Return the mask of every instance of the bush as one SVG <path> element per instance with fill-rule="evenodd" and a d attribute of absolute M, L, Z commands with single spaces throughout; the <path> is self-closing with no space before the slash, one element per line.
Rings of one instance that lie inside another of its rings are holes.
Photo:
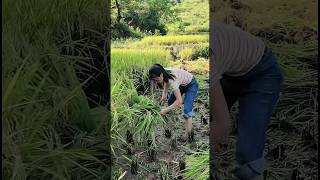
<path fill-rule="evenodd" d="M 198 46 L 193 50 L 191 59 L 194 60 L 195 60 L 199 58 L 204 58 L 208 59 L 209 57 L 209 44 L 207 43 L 199 46 Z"/>
<path fill-rule="evenodd" d="M 116 39 L 120 37 L 125 38 L 130 38 L 128 37 L 135 38 L 142 38 L 145 34 L 142 32 L 141 32 L 139 28 L 134 28 L 124 24 L 125 23 L 122 23 L 118 24 L 114 24 L 113 28 L 112 29 L 112 35 L 111 33 L 112 39 Z"/>

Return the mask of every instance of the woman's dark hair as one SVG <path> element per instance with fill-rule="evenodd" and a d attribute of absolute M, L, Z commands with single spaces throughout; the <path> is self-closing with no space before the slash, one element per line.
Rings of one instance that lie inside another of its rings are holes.
<path fill-rule="evenodd" d="M 163 74 L 163 78 L 165 82 L 168 82 L 169 79 L 172 79 L 173 80 L 175 76 L 172 74 L 170 70 L 166 70 L 161 66 L 163 65 L 158 64 L 154 64 L 149 70 L 149 79 L 152 79 L 160 76 L 161 72 Z"/>

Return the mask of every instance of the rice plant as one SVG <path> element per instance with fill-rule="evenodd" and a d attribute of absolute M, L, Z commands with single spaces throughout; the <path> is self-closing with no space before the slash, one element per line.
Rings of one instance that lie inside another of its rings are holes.
<path fill-rule="evenodd" d="M 165 63 L 170 59 L 170 55 L 168 51 L 161 49 L 113 49 L 111 50 L 111 54 L 112 62 L 111 67 L 114 72 L 124 72 L 128 73 L 128 71 L 137 68 L 144 68 L 155 63 Z"/>
<path fill-rule="evenodd" d="M 143 38 L 139 43 L 139 45 L 167 45 L 186 44 L 192 44 L 203 43 L 208 42 L 209 36 L 207 35 L 169 35 L 165 36 L 151 36 Z"/>
<path fill-rule="evenodd" d="M 183 61 L 190 61 L 192 57 L 192 49 L 190 48 L 186 48 L 184 49 L 179 52 L 180 60 Z"/>
<path fill-rule="evenodd" d="M 83 90 L 85 83 L 97 77 L 94 76 L 85 79 L 81 82 L 78 77 L 76 71 L 83 73 L 94 67 L 88 61 L 92 58 L 91 54 L 85 53 L 84 49 L 89 49 L 102 52 L 104 47 L 98 46 L 108 34 L 105 28 L 107 24 L 107 17 L 108 1 L 98 1 L 91 3 L 84 1 L 24 1 L 3 1 L 4 18 L 3 31 L 3 70 L 2 103 L 3 107 L 2 116 L 3 137 L 2 146 L 3 156 L 2 163 L 3 179 L 86 179 L 107 178 L 110 174 L 110 164 L 108 164 L 108 124 L 109 114 L 106 108 L 99 106 L 95 108 L 89 108 L 88 100 Z M 79 33 L 82 40 L 76 40 L 72 35 Z M 68 51 L 78 52 L 77 54 L 63 53 L 62 48 Z M 91 35 L 91 39 L 85 38 L 83 34 Z M 80 69 L 76 66 L 80 63 L 84 66 Z M 95 35 L 89 33 L 94 31 Z"/>
<path fill-rule="evenodd" d="M 205 109 L 209 108 L 207 97 L 208 91 L 208 73 L 209 68 L 208 55 L 208 34 L 186 35 L 181 34 L 194 34 L 207 26 L 208 18 L 204 16 L 205 0 L 187 0 L 180 3 L 177 7 L 180 11 L 178 16 L 184 21 L 172 23 L 168 25 L 170 35 L 145 37 L 141 40 L 132 40 L 122 43 L 115 42 L 114 56 L 119 62 L 113 62 L 114 67 L 112 77 L 112 94 L 114 98 L 112 107 L 113 115 L 112 133 L 114 154 L 126 154 L 127 159 L 122 156 L 115 157 L 116 166 L 125 167 L 118 172 L 118 177 L 126 173 L 127 178 L 145 178 L 148 173 L 161 178 L 208 179 L 209 173 L 209 161 L 208 146 L 198 146 L 199 140 L 205 140 L 201 143 L 207 145 L 208 114 Z M 308 19 L 306 15 L 300 16 L 304 8 L 310 6 L 315 2 L 279 1 L 270 3 L 257 7 L 257 2 L 248 0 L 244 1 L 217 1 L 214 10 L 216 19 L 231 21 L 235 15 L 238 25 L 264 39 L 275 54 L 284 73 L 285 80 L 282 94 L 267 132 L 266 155 L 269 165 L 265 174 L 268 179 L 282 179 L 288 175 L 295 179 L 301 177 L 314 179 L 318 177 L 316 169 L 317 165 L 318 132 L 317 125 L 318 106 L 317 59 L 317 39 L 313 39 L 315 22 Z M 155 97 L 162 92 L 152 91 L 147 76 L 147 67 L 156 61 L 167 66 L 183 68 L 195 74 L 200 86 L 199 95 L 195 104 L 195 126 L 197 130 L 195 134 L 195 143 L 189 146 L 194 151 L 184 150 L 186 145 L 180 142 L 177 137 L 182 129 L 183 125 L 180 121 L 178 113 L 162 117 L 158 115 L 159 106 Z M 235 153 L 235 134 L 231 134 L 229 148 L 217 157 L 220 164 L 217 174 L 222 178 L 233 178 L 231 171 L 234 167 Z M 179 55 L 184 53 L 182 49 L 188 49 L 187 56 L 188 61 L 181 63 Z M 147 51 L 159 51 L 166 50 L 165 56 L 155 52 L 148 55 Z M 267 7 L 271 10 L 263 14 L 258 10 L 262 7 Z M 236 118 L 235 114 L 238 110 L 237 103 L 233 108 L 231 116 Z M 131 160 L 136 156 L 140 157 L 138 165 Z M 304 11 L 313 18 L 313 9 Z M 140 167 L 137 171 L 133 168 L 133 172 L 127 167 Z M 186 161 L 180 161 L 180 157 L 185 157 Z M 277 19 L 285 15 L 277 24 Z M 270 8 L 276 4 L 280 5 L 275 8 Z M 174 61 L 170 61 L 170 57 L 170 53 Z M 295 25 L 295 18 L 299 19 Z M 116 66 L 122 66 L 118 70 Z M 201 8 L 201 12 L 196 9 Z M 292 12 L 296 10 L 297 14 Z"/>
<path fill-rule="evenodd" d="M 206 180 L 209 178 L 209 152 L 207 149 L 206 151 L 198 152 L 191 152 L 191 155 L 187 155 L 186 160 L 186 168 L 183 174 L 187 180 L 188 179 L 193 180 L 193 179 Z"/>
<path fill-rule="evenodd" d="M 139 89 L 150 88 L 148 83 L 146 86 L 144 82 L 148 82 L 148 72 L 147 70 L 149 66 L 155 63 L 159 63 L 166 64 L 170 57 L 170 55 L 167 51 L 160 49 L 112 49 L 111 53 L 112 59 L 112 84 L 111 88 L 112 100 L 112 121 L 111 130 L 113 139 L 112 144 L 112 148 L 120 148 L 124 145 L 133 147 L 129 154 L 130 156 L 137 147 L 144 146 L 148 147 L 148 152 L 153 152 L 157 146 L 155 137 L 156 129 L 165 122 L 160 114 L 160 106 L 150 98 L 141 93 Z M 115 153 L 115 158 L 117 158 L 119 154 Z"/>
<path fill-rule="evenodd" d="M 184 61 L 182 65 L 181 62 L 176 61 L 174 62 L 170 62 L 170 64 L 169 65 L 173 67 L 182 68 L 190 72 L 197 74 L 208 74 L 209 72 L 209 63 L 208 59 L 201 58 L 194 61 Z M 208 77 L 207 78 L 208 80 Z"/>

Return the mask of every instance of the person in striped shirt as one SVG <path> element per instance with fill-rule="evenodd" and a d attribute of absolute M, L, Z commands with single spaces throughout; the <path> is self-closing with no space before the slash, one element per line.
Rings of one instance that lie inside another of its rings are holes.
<path fill-rule="evenodd" d="M 192 127 L 193 103 L 197 96 L 198 90 L 199 88 L 198 83 L 194 76 L 190 73 L 182 69 L 176 68 L 165 68 L 159 64 L 154 64 L 149 70 L 149 78 L 157 83 L 161 87 L 163 87 L 163 91 L 162 96 L 160 100 L 160 104 L 163 105 L 168 100 L 168 107 L 162 109 L 160 114 L 164 115 L 170 111 L 176 109 L 180 107 L 184 104 L 183 115 L 185 122 L 185 133 L 183 136 L 182 140 L 186 141 L 187 140 L 191 141 Z M 168 99 L 168 93 L 171 88 L 172 91 Z M 185 96 L 183 101 L 182 97 L 183 93 Z"/>
<path fill-rule="evenodd" d="M 227 142 L 227 137 L 230 131 L 230 118 L 229 111 L 235 102 L 239 101 L 239 117 L 236 122 L 237 126 L 236 135 L 237 139 L 236 146 L 236 158 L 238 165 L 234 172 L 236 177 L 247 180 L 261 179 L 265 168 L 264 150 L 266 135 L 266 131 L 272 115 L 273 111 L 277 104 L 282 87 L 283 79 L 283 75 L 275 57 L 272 52 L 261 39 L 232 25 L 211 21 L 210 24 L 210 54 L 210 95 L 209 99 L 210 103 L 210 159 L 210 165 L 214 167 L 214 152 L 219 149 L 219 144 L 223 144 Z"/>

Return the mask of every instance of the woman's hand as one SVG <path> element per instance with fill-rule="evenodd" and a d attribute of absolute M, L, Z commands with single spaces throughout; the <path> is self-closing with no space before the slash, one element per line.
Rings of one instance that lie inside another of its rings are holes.
<path fill-rule="evenodd" d="M 227 144 L 228 142 L 229 131 L 230 129 L 228 123 L 225 121 L 224 121 L 212 125 L 212 133 L 213 145 L 215 150 L 218 151 L 220 150 L 220 146 L 223 144 Z"/>
<path fill-rule="evenodd" d="M 164 115 L 170 111 L 169 108 L 165 108 L 161 110 L 160 114 L 163 115 Z"/>
<path fill-rule="evenodd" d="M 230 116 L 226 101 L 223 92 L 220 82 L 214 84 L 210 84 L 211 88 L 213 89 L 213 93 L 209 93 L 210 109 L 210 117 L 211 115 L 210 122 L 210 143 L 212 143 L 215 150 L 219 150 L 221 144 L 229 143 L 228 142 L 228 138 L 230 127 Z"/>

